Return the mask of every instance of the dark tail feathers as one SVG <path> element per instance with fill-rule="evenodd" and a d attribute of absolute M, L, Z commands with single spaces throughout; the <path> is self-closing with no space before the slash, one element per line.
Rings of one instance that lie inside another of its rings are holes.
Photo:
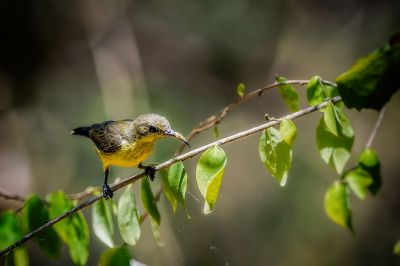
<path fill-rule="evenodd" d="M 73 129 L 70 133 L 73 135 L 79 135 L 87 137 L 89 137 L 89 132 L 91 129 L 91 127 L 80 127 Z"/>

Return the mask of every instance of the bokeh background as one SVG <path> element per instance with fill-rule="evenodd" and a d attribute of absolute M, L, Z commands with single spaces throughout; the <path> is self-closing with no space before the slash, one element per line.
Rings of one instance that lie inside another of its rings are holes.
<path fill-rule="evenodd" d="M 103 176 L 100 163 L 89 140 L 69 135 L 73 127 L 111 119 L 133 118 L 141 113 L 154 112 L 168 117 L 174 129 L 186 134 L 200 121 L 217 112 L 236 98 L 235 87 L 241 81 L 251 90 L 270 84 L 277 73 L 291 79 L 307 79 L 317 74 L 333 82 L 336 76 L 350 67 L 355 60 L 385 43 L 400 27 L 400 1 L 295 1 L 291 0 L 247 1 L 164 1 L 103 0 L 65 1 L 0 1 L 0 187 L 25 196 L 35 193 L 43 196 L 60 188 L 72 194 L 102 184 Z M 166 246 L 158 247 L 153 239 L 148 221 L 143 224 L 142 238 L 132 250 L 136 260 L 152 265 L 399 265 L 400 259 L 392 254 L 393 245 L 400 236 L 399 166 L 398 162 L 400 95 L 396 94 L 387 105 L 386 114 L 373 145 L 382 160 L 383 187 L 377 197 L 368 196 L 363 202 L 352 196 L 354 235 L 329 221 L 323 210 L 324 192 L 337 176 L 320 158 L 315 144 L 315 128 L 321 114 L 315 113 L 296 121 L 299 131 L 294 150 L 294 157 L 287 187 L 281 188 L 267 172 L 259 158 L 257 146 L 259 136 L 254 135 L 223 147 L 229 159 L 215 212 L 205 217 L 202 213 L 203 202 L 196 186 L 194 173 L 197 157 L 185 162 L 189 177 L 187 204 L 191 219 L 187 219 L 181 207 L 174 216 L 163 195 L 159 205 L 162 213 L 161 234 Z M 288 112 L 276 91 L 271 91 L 232 112 L 219 127 L 222 137 L 264 122 L 264 113 L 278 118 Z M 347 110 L 357 134 L 349 167 L 364 146 L 378 116 L 377 112 Z M 34 243 L 28 243 L 31 265 L 71 265 L 66 247 L 59 262 L 43 257 Z M 161 162 L 173 155 L 179 143 L 170 139 L 161 141 L 149 162 Z M 99 256 L 106 248 L 94 235 L 91 228 L 90 265 L 96 265 Z M 193 149 L 214 140 L 212 131 L 206 131 L 192 141 Z M 133 175 L 138 170 L 111 168 L 111 179 Z M 0 199 L 0 209 L 16 208 L 17 203 Z M 304 89 L 300 87 L 302 106 L 306 105 Z M 90 225 L 90 207 L 84 211 Z M 156 190 L 160 182 L 155 181 L 152 185 Z"/>

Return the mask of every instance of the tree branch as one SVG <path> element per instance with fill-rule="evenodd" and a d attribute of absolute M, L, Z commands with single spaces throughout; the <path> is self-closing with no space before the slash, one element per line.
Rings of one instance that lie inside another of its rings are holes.
<path fill-rule="evenodd" d="M 155 166 L 155 170 L 166 168 L 176 162 L 180 161 L 184 161 L 197 155 L 203 152 L 214 145 L 223 145 L 227 143 L 235 141 L 279 124 L 281 119 L 288 119 L 293 120 L 316 111 L 324 107 L 328 104 L 328 100 L 318 105 L 306 108 L 294 113 L 285 116 L 280 119 L 271 121 L 249 129 L 218 140 L 173 158 Z M 11 251 L 15 248 L 23 244 L 30 239 L 49 227 L 71 215 L 84 208 L 94 203 L 103 197 L 103 195 L 99 194 L 79 204 L 75 207 L 27 234 L 22 238 L 13 244 L 0 251 L 0 257 Z M 111 187 L 112 191 L 116 191 L 138 180 L 144 176 L 143 172 L 136 175 L 125 178 L 118 182 L 115 182 Z M 337 96 L 330 100 L 334 103 L 341 101 L 341 97 Z"/>
<path fill-rule="evenodd" d="M 23 202 L 25 201 L 25 197 L 23 197 L 15 193 L 9 192 L 2 188 L 0 188 L 0 197 L 1 197 L 7 200 L 13 200 L 21 202 Z"/>

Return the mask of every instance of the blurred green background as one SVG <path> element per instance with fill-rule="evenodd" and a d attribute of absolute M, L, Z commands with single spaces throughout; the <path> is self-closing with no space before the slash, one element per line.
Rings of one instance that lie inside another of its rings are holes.
<path fill-rule="evenodd" d="M 142 113 L 153 112 L 166 116 L 174 129 L 186 135 L 198 122 L 219 111 L 236 98 L 235 88 L 237 83 L 244 82 L 250 91 L 272 83 L 276 73 L 291 79 L 308 79 L 316 74 L 334 82 L 335 77 L 349 68 L 356 59 L 383 45 L 400 27 L 400 1 L 278 1 L 208 1 L 135 1 L 131 0 L 101 1 L 0 1 L 0 187 L 25 196 L 35 193 L 44 197 L 47 193 L 60 189 L 76 194 L 89 186 L 100 186 L 103 180 L 101 165 L 89 140 L 68 135 L 71 128 L 111 119 L 133 118 Z M 296 121 L 299 131 L 294 150 L 294 159 L 287 186 L 282 189 L 266 171 L 257 154 L 258 135 L 223 146 L 229 159 L 215 212 L 205 217 L 202 213 L 203 203 L 195 182 L 194 174 L 197 157 L 185 162 L 189 177 L 187 200 L 190 221 L 181 208 L 174 216 L 164 196 L 159 204 L 162 212 L 161 234 L 166 246 L 159 248 L 153 239 L 148 221 L 144 223 L 141 241 L 132 249 L 136 260 L 152 265 L 400 265 L 400 259 L 392 254 L 393 245 L 400 236 L 399 166 L 398 162 L 400 97 L 397 93 L 388 104 L 385 117 L 373 145 L 382 160 L 383 187 L 377 197 L 368 197 L 362 202 L 352 196 L 353 220 L 356 236 L 329 221 L 323 210 L 324 193 L 337 176 L 320 158 L 315 144 L 315 129 L 321 113 L 315 113 Z M 220 126 L 221 138 L 264 122 L 264 113 L 278 118 L 288 112 L 276 91 L 271 91 L 232 112 Z M 357 134 L 350 167 L 365 144 L 378 116 L 377 112 L 347 110 Z M 72 264 L 65 248 L 60 262 L 43 257 L 34 243 L 28 243 L 31 265 L 67 265 Z M 159 142 L 155 153 L 148 162 L 160 162 L 171 157 L 180 143 L 169 138 Z M 94 235 L 92 229 L 89 265 L 96 265 L 99 256 L 106 248 Z M 136 169 L 111 168 L 111 181 L 137 173 Z M 195 138 L 191 144 L 194 148 L 215 140 L 211 130 Z M 0 199 L 1 210 L 17 207 L 17 203 Z M 90 207 L 84 211 L 90 225 Z M 304 88 L 299 89 L 305 107 Z M 151 184 L 156 190 L 159 181 Z"/>

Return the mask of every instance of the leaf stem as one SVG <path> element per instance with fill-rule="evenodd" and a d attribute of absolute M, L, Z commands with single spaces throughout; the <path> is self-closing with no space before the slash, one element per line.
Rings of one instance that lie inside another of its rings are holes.
<path fill-rule="evenodd" d="M 384 106 L 381 110 L 380 112 L 377 120 L 369 138 L 366 144 L 365 148 L 370 148 L 380 126 L 384 116 L 385 110 L 386 107 Z"/>

